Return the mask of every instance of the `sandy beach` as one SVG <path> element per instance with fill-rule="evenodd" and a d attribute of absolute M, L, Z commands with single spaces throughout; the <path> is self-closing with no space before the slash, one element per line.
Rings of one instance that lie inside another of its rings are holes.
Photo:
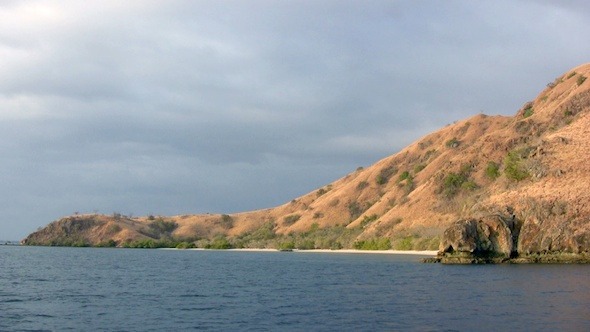
<path fill-rule="evenodd" d="M 349 253 L 358 254 L 390 254 L 417 255 L 432 256 L 436 256 L 437 251 L 414 251 L 392 250 L 366 250 L 344 249 L 337 250 L 323 249 L 314 249 L 312 250 L 293 250 L 293 252 L 304 253 L 338 253 L 351 254 Z"/>
<path fill-rule="evenodd" d="M 367 250 L 345 249 L 336 250 L 326 249 L 315 249 L 305 250 L 293 249 L 292 252 L 295 253 L 323 253 L 346 254 L 386 254 L 409 255 L 436 256 L 437 251 L 429 251 L 425 250 L 421 251 L 413 251 L 391 250 Z M 264 248 L 260 249 L 252 248 L 228 249 L 213 249 L 193 248 L 188 249 L 178 249 L 181 250 L 209 250 L 228 251 L 251 252 L 278 252 L 281 250 L 273 249 L 268 249 Z M 177 250 L 172 248 L 168 249 Z"/>

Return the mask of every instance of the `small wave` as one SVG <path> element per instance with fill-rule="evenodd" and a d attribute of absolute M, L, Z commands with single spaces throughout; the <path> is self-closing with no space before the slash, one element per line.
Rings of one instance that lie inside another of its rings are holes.
<path fill-rule="evenodd" d="M 17 303 L 24 302 L 24 300 L 22 299 L 8 299 L 0 301 L 0 303 Z"/>
<path fill-rule="evenodd" d="M 185 294 L 177 296 L 180 298 L 204 298 L 208 297 L 207 295 L 199 294 Z"/>
<path fill-rule="evenodd" d="M 53 318 L 56 316 L 45 314 L 34 314 L 33 317 L 40 318 Z"/>

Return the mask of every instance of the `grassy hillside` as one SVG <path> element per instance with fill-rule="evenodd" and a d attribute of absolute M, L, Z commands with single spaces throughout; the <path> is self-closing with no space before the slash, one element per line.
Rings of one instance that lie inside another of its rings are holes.
<path fill-rule="evenodd" d="M 359 168 L 342 178 L 278 207 L 229 215 L 193 215 L 128 218 L 124 216 L 84 215 L 67 217 L 54 223 L 22 240 L 26 244 L 106 245 L 129 246 L 144 244 L 214 247 L 330 248 L 399 249 L 437 249 L 440 235 L 456 219 L 493 213 L 514 214 L 520 219 L 576 231 L 589 227 L 590 217 L 590 165 L 587 161 L 590 150 L 590 79 L 590 64 L 585 64 L 567 72 L 550 83 L 534 100 L 526 102 L 513 117 L 478 115 L 450 125 L 420 139 L 399 152 L 365 168 Z M 550 239 L 556 240 L 560 235 L 556 232 Z M 546 236 L 540 233 L 540 241 Z"/>

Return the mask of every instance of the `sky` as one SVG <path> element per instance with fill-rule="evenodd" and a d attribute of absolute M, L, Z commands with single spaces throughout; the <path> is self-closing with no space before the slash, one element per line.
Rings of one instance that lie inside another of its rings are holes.
<path fill-rule="evenodd" d="M 368 166 L 396 152 L 417 139 L 448 124 L 479 113 L 511 115 L 540 92 L 546 84 L 573 67 L 590 61 L 590 1 L 370 1 L 323 0 L 295 1 L 163 1 L 89 1 L 63 0 L 47 1 L 2 1 L 0 10 L 0 240 L 18 240 L 54 220 L 77 212 L 134 215 L 171 215 L 205 213 L 229 213 L 273 207 L 328 184 L 362 166 Z"/>

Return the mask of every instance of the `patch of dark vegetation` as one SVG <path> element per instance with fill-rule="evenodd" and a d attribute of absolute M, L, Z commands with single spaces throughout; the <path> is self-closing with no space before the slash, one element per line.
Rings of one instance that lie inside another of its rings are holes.
<path fill-rule="evenodd" d="M 521 181 L 529 177 L 530 175 L 526 169 L 523 159 L 527 153 L 521 149 L 513 150 L 508 153 L 504 160 L 504 170 L 505 176 L 509 179 L 517 181 Z"/>
<path fill-rule="evenodd" d="M 175 222 L 171 221 L 167 221 L 160 217 L 153 221 L 148 224 L 148 231 L 146 235 L 154 238 L 159 239 L 163 237 L 170 237 L 170 234 L 179 226 Z"/>
<path fill-rule="evenodd" d="M 369 185 L 370 184 L 366 181 L 362 181 L 360 182 L 359 182 L 356 188 L 359 192 L 360 191 L 368 187 Z"/>
<path fill-rule="evenodd" d="M 221 218 L 220 223 L 224 228 L 229 229 L 233 227 L 234 226 L 234 222 L 233 218 L 229 215 L 225 214 L 222 214 L 220 220 Z"/>
<path fill-rule="evenodd" d="M 414 174 L 416 174 L 423 170 L 426 166 L 427 165 L 422 164 L 419 164 L 415 165 L 413 170 L 414 172 Z"/>
<path fill-rule="evenodd" d="M 363 228 L 364 228 L 371 223 L 377 220 L 378 218 L 379 217 L 375 214 L 369 216 L 365 215 L 363 218 L 360 225 L 362 229 Z"/>
<path fill-rule="evenodd" d="M 297 214 L 294 214 L 286 216 L 283 219 L 283 224 L 287 226 L 293 225 L 296 222 L 301 218 L 301 215 Z"/>
<path fill-rule="evenodd" d="M 500 165 L 497 163 L 493 161 L 489 161 L 486 167 L 485 172 L 486 177 L 490 179 L 490 180 L 494 180 L 498 178 L 500 175 Z"/>
<path fill-rule="evenodd" d="M 461 142 L 456 138 L 449 139 L 451 140 L 446 141 L 445 146 L 449 148 L 456 148 L 460 146 Z"/>
<path fill-rule="evenodd" d="M 351 220 L 351 221 L 356 219 L 359 217 L 373 205 L 373 203 L 369 202 L 360 203 L 356 201 L 350 201 L 347 205 L 348 210 Z"/>
<path fill-rule="evenodd" d="M 397 173 L 399 171 L 398 170 L 395 166 L 391 165 L 390 166 L 383 168 L 377 176 L 376 179 L 376 183 L 379 185 L 384 185 L 389 181 L 390 177 Z"/>
<path fill-rule="evenodd" d="M 382 237 L 383 238 L 379 238 L 364 240 L 360 240 L 356 241 L 353 245 L 354 249 L 361 250 L 389 250 L 392 248 L 390 239 Z"/>
<path fill-rule="evenodd" d="M 144 249 L 167 248 L 175 248 L 182 241 L 179 241 L 167 238 L 168 239 L 145 239 L 133 241 L 129 241 L 123 242 L 122 247 L 127 248 L 140 248 Z"/>
<path fill-rule="evenodd" d="M 449 198 L 453 197 L 463 190 L 468 191 L 477 190 L 478 186 L 470 177 L 473 168 L 471 164 L 463 164 L 460 168 L 459 172 L 452 172 L 448 174 L 444 177 L 443 182 L 441 186 L 438 191 L 438 193 L 442 193 L 445 197 Z"/>

